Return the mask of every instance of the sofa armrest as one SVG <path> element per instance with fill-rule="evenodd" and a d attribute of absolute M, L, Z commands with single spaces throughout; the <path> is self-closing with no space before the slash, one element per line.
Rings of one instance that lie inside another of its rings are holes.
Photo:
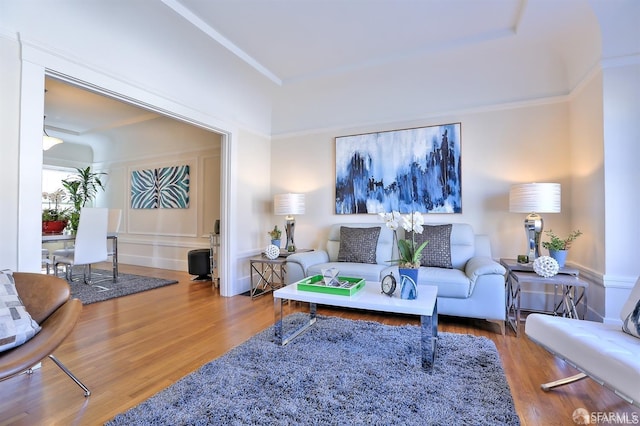
<path fill-rule="evenodd" d="M 287 285 L 298 281 L 306 277 L 307 270 L 313 265 L 329 262 L 329 256 L 327 252 L 323 250 L 316 250 L 316 251 L 296 253 L 287 257 L 287 262 L 286 266 L 287 272 L 285 281 Z"/>
<path fill-rule="evenodd" d="M 492 258 L 483 256 L 478 256 L 470 258 L 465 267 L 465 273 L 471 281 L 473 286 L 480 275 L 500 275 L 504 277 L 506 273 L 506 269 L 499 263 L 493 260 Z"/>

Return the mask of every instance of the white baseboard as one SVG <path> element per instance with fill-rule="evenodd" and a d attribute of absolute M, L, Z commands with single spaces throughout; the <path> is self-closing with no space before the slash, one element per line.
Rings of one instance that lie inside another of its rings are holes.
<path fill-rule="evenodd" d="M 165 269 L 179 271 L 188 271 L 188 264 L 187 260 L 182 260 L 167 258 L 162 258 L 143 256 L 119 255 L 118 259 L 119 263 L 131 265 L 141 266 L 161 269 Z"/>

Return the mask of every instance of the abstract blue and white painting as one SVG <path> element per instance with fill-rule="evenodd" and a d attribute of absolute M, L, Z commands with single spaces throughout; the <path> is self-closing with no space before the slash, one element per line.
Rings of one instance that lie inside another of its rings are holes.
<path fill-rule="evenodd" d="M 140 170 L 132 171 L 131 178 L 131 207 L 135 209 L 178 208 L 189 208 L 189 165 L 184 166 L 166 167 L 154 169 Z"/>
<path fill-rule="evenodd" d="M 461 213 L 461 123 L 442 125 L 340 137 L 336 137 L 336 193 L 335 208 L 336 214 L 367 214 L 396 211 L 403 213 L 417 212 L 426 213 Z"/>

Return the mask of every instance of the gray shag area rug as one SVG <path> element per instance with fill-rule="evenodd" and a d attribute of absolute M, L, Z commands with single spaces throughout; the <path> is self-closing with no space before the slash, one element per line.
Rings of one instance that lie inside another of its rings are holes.
<path fill-rule="evenodd" d="M 169 280 L 130 274 L 119 273 L 117 282 L 113 283 L 112 278 L 112 271 L 98 270 L 93 269 L 92 276 L 94 281 L 100 281 L 90 285 L 84 283 L 81 274 L 79 275 L 80 282 L 70 281 L 71 293 L 72 297 L 80 299 L 84 305 L 141 292 L 156 288 L 178 283 L 176 280 Z M 106 279 L 106 281 L 101 280 Z"/>
<path fill-rule="evenodd" d="M 267 329 L 137 406 L 111 420 L 107 425 L 418 425 L 520 425 L 519 421 L 496 347 L 489 338 L 440 332 L 435 364 L 431 374 L 422 371 L 420 360 L 420 330 L 418 326 L 389 326 L 374 322 L 355 321 L 332 317 L 320 317 L 315 325 L 284 347 L 275 345 L 272 328 Z M 285 327 L 289 328 L 307 319 L 308 315 L 294 314 L 285 318 Z"/>

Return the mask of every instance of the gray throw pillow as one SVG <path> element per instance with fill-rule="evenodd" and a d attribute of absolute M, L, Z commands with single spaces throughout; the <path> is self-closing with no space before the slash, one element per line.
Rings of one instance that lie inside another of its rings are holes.
<path fill-rule="evenodd" d="M 424 225 L 422 234 L 415 234 L 416 247 L 419 247 L 424 241 L 428 241 L 427 245 L 422 253 L 421 260 L 421 266 L 430 267 L 436 267 L 452 269 L 450 238 L 452 226 L 450 223 L 445 225 Z M 406 238 L 411 239 L 411 232 L 408 232 Z"/>
<path fill-rule="evenodd" d="M 338 256 L 338 262 L 351 262 L 372 264 L 376 264 L 376 250 L 381 227 L 361 228 L 352 228 L 342 226 L 340 229 L 340 244 Z"/>
<path fill-rule="evenodd" d="M 19 296 L 11 272 L 0 271 L 0 352 L 8 350 L 24 343 L 33 337 L 41 328 L 32 318 L 26 310 Z"/>

